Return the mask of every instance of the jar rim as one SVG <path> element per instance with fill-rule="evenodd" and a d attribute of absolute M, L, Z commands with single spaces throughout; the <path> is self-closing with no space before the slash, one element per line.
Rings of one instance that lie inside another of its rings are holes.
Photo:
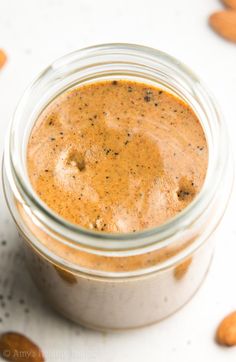
<path fill-rule="evenodd" d="M 17 189 L 43 225 L 52 230 L 56 230 L 58 234 L 87 249 L 92 249 L 110 252 L 129 251 L 134 249 L 141 250 L 154 247 L 162 248 L 171 242 L 171 238 L 189 226 L 204 213 L 215 194 L 217 187 L 223 176 L 228 157 L 228 147 L 226 130 L 224 126 L 224 122 L 213 97 L 203 83 L 189 68 L 173 57 L 161 51 L 151 48 L 134 44 L 117 43 L 92 46 L 81 49 L 66 55 L 55 61 L 38 76 L 26 90 L 18 105 L 12 120 L 9 137 L 7 137 L 4 159 L 10 164 L 11 174 L 9 178 L 16 185 Z M 63 69 L 68 72 L 71 65 L 82 63 L 83 67 L 85 61 L 96 59 L 100 56 L 106 57 L 110 54 L 120 56 L 134 56 L 144 62 L 151 62 L 157 66 L 160 62 L 168 66 L 188 83 L 195 97 L 199 96 L 204 103 L 205 116 L 209 119 L 214 135 L 209 152 L 209 163 L 206 178 L 201 190 L 190 204 L 178 214 L 157 227 L 129 233 L 109 233 L 93 231 L 71 223 L 54 212 L 39 198 L 28 180 L 23 168 L 21 156 L 17 152 L 20 146 L 17 137 L 17 129 L 20 125 L 21 118 L 32 91 L 36 89 L 39 83 L 49 75 L 64 73 Z"/>

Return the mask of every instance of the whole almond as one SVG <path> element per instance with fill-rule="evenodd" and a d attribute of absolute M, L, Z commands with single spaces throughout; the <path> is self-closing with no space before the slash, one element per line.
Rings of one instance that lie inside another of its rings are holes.
<path fill-rule="evenodd" d="M 210 16 L 209 21 L 210 26 L 220 35 L 230 41 L 235 42 L 236 42 L 236 11 L 232 10 L 224 10 L 226 11 L 222 11 L 214 13 Z"/>
<path fill-rule="evenodd" d="M 223 319 L 218 328 L 216 334 L 216 340 L 219 344 L 229 346 L 236 346 L 236 311 L 234 311 Z"/>
<path fill-rule="evenodd" d="M 0 50 L 0 69 L 3 67 L 6 62 L 7 58 L 6 54 L 5 53 L 1 48 Z"/>
<path fill-rule="evenodd" d="M 0 355 L 6 360 L 12 362 L 43 362 L 45 361 L 42 353 L 38 346 L 25 336 L 21 334 L 14 332 L 8 332 L 0 335 Z"/>
<path fill-rule="evenodd" d="M 236 0 L 222 0 L 223 2 L 226 6 L 236 10 Z"/>

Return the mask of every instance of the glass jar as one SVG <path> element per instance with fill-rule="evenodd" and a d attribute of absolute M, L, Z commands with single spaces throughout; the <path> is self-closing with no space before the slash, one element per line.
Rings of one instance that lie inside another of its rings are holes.
<path fill-rule="evenodd" d="M 49 302 L 63 315 L 83 325 L 98 329 L 121 329 L 138 327 L 150 324 L 165 318 L 179 309 L 192 297 L 201 284 L 207 272 L 213 254 L 215 230 L 224 212 L 230 195 L 233 176 L 233 169 L 225 126 L 213 99 L 200 80 L 186 67 L 177 60 L 157 50 L 141 46 L 125 44 L 107 44 L 92 47 L 77 51 L 58 60 L 46 69 L 30 86 L 24 94 L 15 112 L 5 148 L 3 164 L 3 180 L 6 199 L 10 210 L 23 238 L 26 257 L 33 278 Z M 30 132 L 38 116 L 44 107 L 59 94 L 73 87 L 100 80 L 110 80 L 125 79 L 139 81 L 165 89 L 187 102 L 197 115 L 204 129 L 209 149 L 209 160 L 206 178 L 202 189 L 193 202 L 175 217 L 159 227 L 133 233 L 113 234 L 91 231 L 70 223 L 56 214 L 41 201 L 31 186 L 27 173 L 26 160 L 26 148 Z"/>

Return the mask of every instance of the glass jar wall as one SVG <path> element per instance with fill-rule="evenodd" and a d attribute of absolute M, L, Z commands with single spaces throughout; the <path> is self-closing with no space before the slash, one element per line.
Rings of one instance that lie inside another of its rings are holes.
<path fill-rule="evenodd" d="M 213 254 L 215 230 L 225 210 L 231 191 L 233 171 L 225 126 L 213 99 L 199 79 L 187 68 L 175 59 L 159 51 L 141 46 L 125 44 L 108 44 L 84 49 L 68 55 L 55 62 L 41 74 L 25 92 L 16 110 L 5 148 L 3 164 L 3 181 L 6 198 L 9 208 L 22 236 L 27 261 L 33 278 L 49 302 L 65 316 L 81 324 L 97 329 L 121 329 L 138 327 L 153 323 L 166 317 L 176 311 L 190 299 L 199 287 L 208 269 Z M 196 196 L 193 202 L 175 217 L 159 227 L 134 233 L 112 234 L 86 230 L 61 218 L 46 206 L 39 198 L 33 189 L 28 178 L 26 163 L 26 147 L 31 130 L 39 114 L 56 96 L 69 89 L 100 80 L 117 80 L 120 79 L 133 80 L 156 86 L 174 94 L 189 104 L 200 120 L 206 136 L 209 152 L 208 168 L 205 182 L 200 193 Z"/>

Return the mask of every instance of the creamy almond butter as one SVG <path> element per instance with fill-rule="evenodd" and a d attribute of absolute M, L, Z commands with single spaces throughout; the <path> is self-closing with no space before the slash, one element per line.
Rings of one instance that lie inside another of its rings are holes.
<path fill-rule="evenodd" d="M 196 115 L 188 105 L 174 95 L 150 85 L 124 80 L 116 80 L 87 84 L 66 92 L 55 98 L 44 110 L 38 118 L 34 126 L 28 143 L 27 156 L 28 171 L 31 183 L 42 200 L 52 209 L 64 218 L 83 227 L 95 230 L 120 233 L 133 232 L 160 225 L 178 213 L 190 203 L 201 188 L 206 174 L 208 159 L 208 149 L 203 129 Z"/>

